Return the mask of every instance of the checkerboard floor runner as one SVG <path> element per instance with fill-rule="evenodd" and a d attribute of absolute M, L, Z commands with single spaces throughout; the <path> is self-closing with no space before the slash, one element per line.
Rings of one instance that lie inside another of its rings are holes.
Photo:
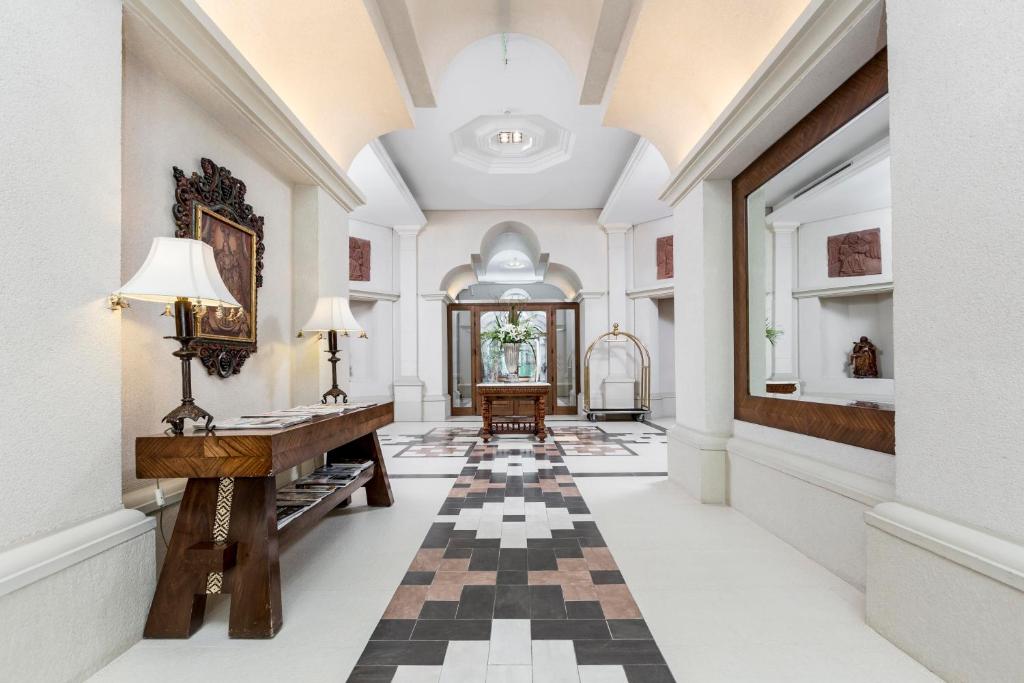
<path fill-rule="evenodd" d="M 423 680 L 466 683 L 489 681 L 601 681 L 658 682 L 674 680 L 556 445 L 521 440 L 476 446 L 455 482 L 414 559 L 350 675 L 349 682 Z"/>

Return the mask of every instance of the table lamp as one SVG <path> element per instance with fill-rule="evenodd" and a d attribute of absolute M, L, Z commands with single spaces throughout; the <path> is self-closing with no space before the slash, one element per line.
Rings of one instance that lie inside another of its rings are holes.
<path fill-rule="evenodd" d="M 234 308 L 230 313 L 218 312 L 223 315 L 236 315 L 241 307 L 226 287 L 219 272 L 212 247 L 201 241 L 188 238 L 156 237 L 143 264 L 136 274 L 115 293 L 113 297 L 168 303 L 167 314 L 171 316 L 172 303 L 176 334 L 168 338 L 177 340 L 182 347 L 172 354 L 181 360 L 182 392 L 181 404 L 165 416 L 162 421 L 170 424 L 174 434 L 182 434 L 185 418 L 197 421 L 205 419 L 205 429 L 211 429 L 212 415 L 196 405 L 191 390 L 190 361 L 198 353 L 190 346 L 196 337 L 193 311 L 201 314 L 203 307 Z"/>
<path fill-rule="evenodd" d="M 341 396 L 342 402 L 347 404 L 347 395 L 339 388 L 337 380 L 338 346 L 338 335 L 347 336 L 353 335 L 367 339 L 367 334 L 353 316 L 347 297 L 331 296 L 322 296 L 318 300 L 312 315 L 300 331 L 298 337 L 308 332 L 327 333 L 328 350 L 332 373 L 332 387 L 322 395 L 322 403 L 326 405 L 328 397 L 333 397 L 335 404 Z"/>

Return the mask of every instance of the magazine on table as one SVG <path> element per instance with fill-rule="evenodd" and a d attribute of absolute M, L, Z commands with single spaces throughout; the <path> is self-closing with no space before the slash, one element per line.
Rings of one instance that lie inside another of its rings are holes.
<path fill-rule="evenodd" d="M 302 514 L 307 508 L 307 506 L 297 505 L 277 505 L 276 516 L 279 528 L 284 526 L 291 521 Z"/>
<path fill-rule="evenodd" d="M 214 430 L 234 430 L 283 429 L 310 420 L 312 416 L 299 414 L 288 416 L 250 417 L 229 418 L 217 420 L 214 425 Z M 205 426 L 200 423 L 193 427 L 198 430 L 205 430 Z"/>

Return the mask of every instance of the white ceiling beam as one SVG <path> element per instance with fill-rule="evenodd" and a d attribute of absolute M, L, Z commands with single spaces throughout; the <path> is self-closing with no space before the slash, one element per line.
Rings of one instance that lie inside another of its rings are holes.
<path fill-rule="evenodd" d="M 412 106 L 420 108 L 433 108 L 437 105 L 423 57 L 405 0 L 365 0 L 366 7 L 396 76 Z"/>

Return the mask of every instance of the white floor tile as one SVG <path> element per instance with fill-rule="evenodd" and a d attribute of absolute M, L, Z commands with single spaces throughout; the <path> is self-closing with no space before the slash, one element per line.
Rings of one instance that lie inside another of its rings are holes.
<path fill-rule="evenodd" d="M 531 623 L 529 619 L 494 619 L 491 625 L 491 645 L 488 663 L 492 665 L 508 665 L 519 664 L 528 665 L 532 662 L 531 641 Z"/>
<path fill-rule="evenodd" d="M 574 649 L 573 642 L 566 640 L 539 640 L 532 641 L 533 661 L 533 683 L 579 683 L 579 678 Z"/>
<path fill-rule="evenodd" d="M 459 511 L 454 530 L 477 530 L 479 526 L 482 514 L 482 510 L 478 508 L 464 508 Z"/>
<path fill-rule="evenodd" d="M 500 548 L 527 548 L 527 528 L 525 522 L 502 522 Z"/>
<path fill-rule="evenodd" d="M 624 669 L 621 665 L 586 665 L 578 667 L 580 683 L 627 683 L 627 678 Z"/>
<path fill-rule="evenodd" d="M 567 508 L 547 508 L 547 521 L 549 529 L 554 530 L 570 530 L 575 528 L 571 519 Z"/>
<path fill-rule="evenodd" d="M 532 667 L 529 665 L 503 665 L 493 666 L 488 666 L 486 683 L 531 683 L 532 679 Z"/>
<path fill-rule="evenodd" d="M 442 667 L 440 666 L 415 666 L 403 665 L 397 667 L 395 675 L 392 680 L 392 683 L 438 683 Z"/>
<path fill-rule="evenodd" d="M 503 513 L 505 515 L 525 515 L 525 499 L 522 497 L 506 497 L 504 502 Z"/>
<path fill-rule="evenodd" d="M 489 641 L 450 641 L 448 646 L 440 678 L 440 683 L 467 683 L 471 681 L 486 681 L 487 673 L 489 645 Z"/>

